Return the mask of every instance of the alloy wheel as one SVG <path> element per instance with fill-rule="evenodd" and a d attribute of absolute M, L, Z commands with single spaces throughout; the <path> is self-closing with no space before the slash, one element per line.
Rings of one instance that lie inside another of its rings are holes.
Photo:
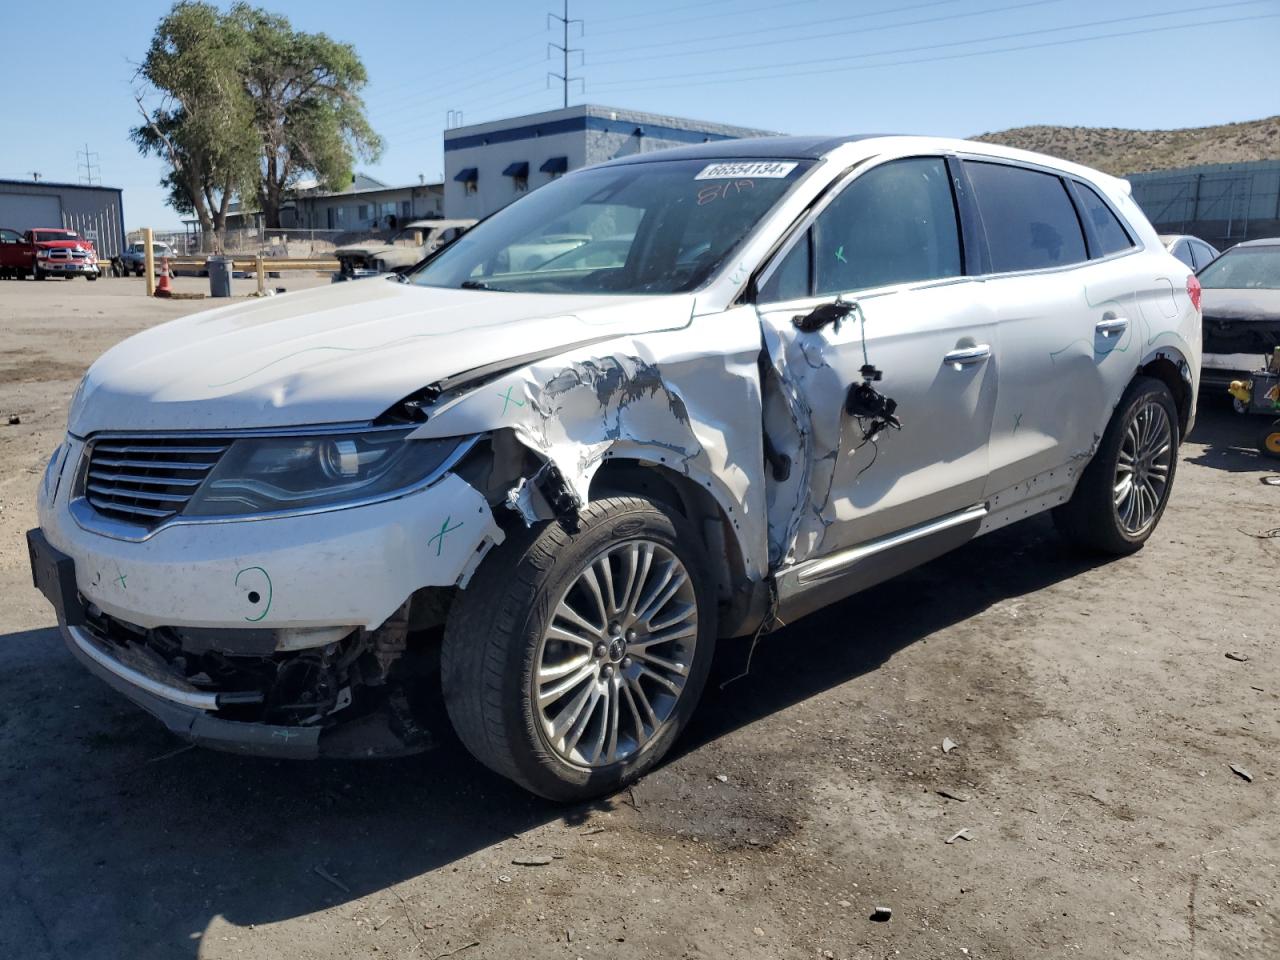
<path fill-rule="evenodd" d="M 639 538 L 608 546 L 584 567 L 557 602 L 535 655 L 533 694 L 542 731 L 553 752 L 568 763 L 592 769 L 630 759 L 666 727 L 685 688 L 698 636 L 698 609 L 693 579 L 679 558 L 665 546 Z"/>
<path fill-rule="evenodd" d="M 1131 536 L 1141 535 L 1155 520 L 1166 497 L 1174 453 L 1173 428 L 1167 409 L 1155 400 L 1146 400 L 1131 417 L 1120 447 L 1113 488 L 1115 508 L 1120 525 Z"/>

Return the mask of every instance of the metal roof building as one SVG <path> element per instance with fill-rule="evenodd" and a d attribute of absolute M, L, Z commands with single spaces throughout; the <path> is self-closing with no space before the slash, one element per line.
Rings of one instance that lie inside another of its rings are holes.
<path fill-rule="evenodd" d="M 40 227 L 58 227 L 74 230 L 93 243 L 97 254 L 104 259 L 116 256 L 122 251 L 125 237 L 121 189 L 111 187 L 24 180 L 0 180 L 0 226 L 21 232 Z"/>
<path fill-rule="evenodd" d="M 444 210 L 447 217 L 480 219 L 528 192 L 570 170 L 631 154 L 711 141 L 771 135 L 770 131 L 595 105 L 576 106 L 446 130 L 444 136 Z"/>

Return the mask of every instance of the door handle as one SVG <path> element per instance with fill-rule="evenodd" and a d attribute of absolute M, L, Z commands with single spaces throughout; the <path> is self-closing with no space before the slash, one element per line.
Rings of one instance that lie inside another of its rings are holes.
<path fill-rule="evenodd" d="M 1110 314 L 1106 316 L 1095 325 L 1096 332 L 1104 337 L 1109 337 L 1123 333 L 1127 328 L 1129 322 L 1127 318 Z"/>
<path fill-rule="evenodd" d="M 973 346 L 958 348 L 944 355 L 943 360 L 944 364 L 952 365 L 957 370 L 964 366 L 985 362 L 991 355 L 990 344 L 978 344 Z"/>

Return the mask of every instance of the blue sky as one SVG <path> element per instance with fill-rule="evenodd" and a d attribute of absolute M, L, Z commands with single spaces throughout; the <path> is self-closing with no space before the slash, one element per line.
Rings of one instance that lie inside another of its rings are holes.
<path fill-rule="evenodd" d="M 591 102 L 797 133 L 902 132 L 962 136 L 1033 123 L 1152 128 L 1184 127 L 1257 118 L 1280 112 L 1280 0 L 1203 3 L 1190 0 L 718 0 L 571 0 L 570 15 L 587 21 L 580 37 L 575 25 L 571 46 L 584 49 L 569 102 Z M 547 88 L 548 44 L 561 36 L 547 28 L 546 11 L 563 0 L 359 0 L 272 0 L 261 5 L 290 17 L 296 28 L 327 33 L 355 46 L 371 75 L 365 94 L 369 118 L 387 142 L 381 161 L 358 167 L 393 184 L 438 177 L 442 171 L 441 134 L 448 110 L 462 110 L 467 124 L 560 106 L 562 90 Z M 140 158 L 126 136 L 138 117 L 131 93 L 133 72 L 169 3 L 129 0 L 102 16 L 9 18 L 0 42 L 11 94 L 0 107 L 0 176 L 77 181 L 77 152 L 86 144 L 97 154 L 103 183 L 124 188 L 127 226 L 174 227 L 180 218 L 163 204 L 160 161 Z M 54 97 L 34 95 L 49 83 L 62 88 Z"/>

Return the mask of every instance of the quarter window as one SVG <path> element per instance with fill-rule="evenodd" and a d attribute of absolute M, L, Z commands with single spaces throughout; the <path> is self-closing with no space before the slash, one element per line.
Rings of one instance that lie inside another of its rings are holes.
<path fill-rule="evenodd" d="M 1010 165 L 971 161 L 965 161 L 965 168 L 973 188 L 987 238 L 993 271 L 998 273 L 1058 267 L 1082 262 L 1087 259 L 1084 237 L 1075 209 L 1060 178 L 1054 175 Z"/>
<path fill-rule="evenodd" d="M 1082 204 L 1082 215 L 1090 224 L 1099 249 L 1093 252 L 1095 256 L 1104 257 L 1124 250 L 1131 249 L 1134 245 L 1131 237 L 1119 219 L 1093 188 L 1081 182 L 1076 182 L 1077 194 Z"/>

